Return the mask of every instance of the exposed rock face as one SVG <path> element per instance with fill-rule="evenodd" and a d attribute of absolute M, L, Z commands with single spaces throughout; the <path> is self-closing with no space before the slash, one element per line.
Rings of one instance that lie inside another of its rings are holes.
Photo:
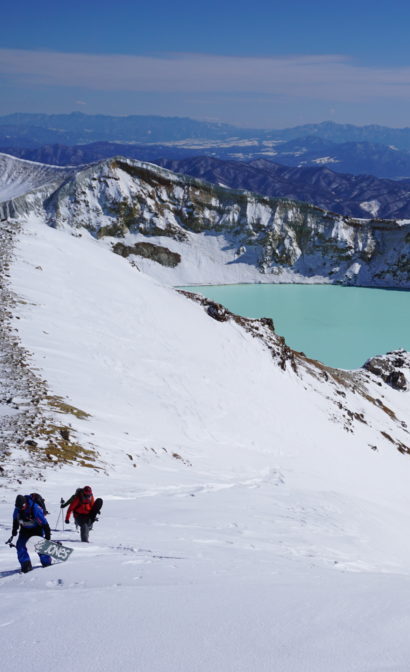
<path fill-rule="evenodd" d="M 364 363 L 363 368 L 380 377 L 388 384 L 395 389 L 400 390 L 406 390 L 408 386 L 408 380 L 410 380 L 410 354 L 404 350 L 397 350 L 384 355 L 371 358 Z"/>
<path fill-rule="evenodd" d="M 131 255 L 135 255 L 151 259 L 161 264 L 161 265 L 173 268 L 179 264 L 181 260 L 180 254 L 171 252 L 168 248 L 150 243 L 146 242 L 137 243 L 132 246 L 128 246 L 118 241 L 112 248 L 114 252 L 126 258 Z"/>
<path fill-rule="evenodd" d="M 225 307 L 220 304 L 213 302 L 209 302 L 207 310 L 208 313 L 211 317 L 220 322 L 224 322 L 228 320 L 228 315 Z"/>
<path fill-rule="evenodd" d="M 198 233 L 219 239 L 220 250 L 230 247 L 238 252 L 235 261 L 256 267 L 264 280 L 274 282 L 281 273 L 290 271 L 302 278 L 352 285 L 401 287 L 410 288 L 410 223 L 404 221 L 349 218 L 298 202 L 283 199 L 262 197 L 246 191 L 236 191 L 175 174 L 165 169 L 141 162 L 119 158 L 95 164 L 77 172 L 62 183 L 43 203 L 43 215 L 49 225 L 55 227 L 85 228 L 95 237 L 126 238 L 124 244 L 133 246 L 147 237 L 161 239 L 154 242 L 161 244 L 163 237 L 173 238 L 173 253 L 177 250 L 183 259 L 195 249 Z M 145 247 L 138 250 L 146 256 L 152 253 Z M 26 212 L 34 204 L 25 203 Z M 20 202 L 18 211 L 23 212 L 24 208 Z"/>

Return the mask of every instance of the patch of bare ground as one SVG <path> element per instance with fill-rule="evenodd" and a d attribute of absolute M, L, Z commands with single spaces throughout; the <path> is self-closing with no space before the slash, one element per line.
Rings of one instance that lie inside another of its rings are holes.
<path fill-rule="evenodd" d="M 21 344 L 16 323 L 15 307 L 24 301 L 13 292 L 10 286 L 10 268 L 13 257 L 14 239 L 21 229 L 21 225 L 13 221 L 0 222 L 0 486 L 17 484 L 28 478 L 44 479 L 44 469 L 51 466 L 58 467 L 68 463 L 75 463 L 90 468 L 98 469 L 102 468 L 97 452 L 80 444 L 68 419 L 70 415 L 84 419 L 88 417 L 87 413 L 67 403 L 62 398 L 51 395 L 46 381 L 41 377 L 32 364 L 30 353 Z M 64 415 L 64 421 L 58 421 L 59 415 Z"/>

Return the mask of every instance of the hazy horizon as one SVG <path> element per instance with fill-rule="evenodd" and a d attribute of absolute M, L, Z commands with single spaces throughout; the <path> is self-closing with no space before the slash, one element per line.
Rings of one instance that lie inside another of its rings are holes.
<path fill-rule="evenodd" d="M 300 124 L 269 126 L 254 126 L 224 121 L 224 123 L 207 118 L 203 118 L 184 115 L 146 114 L 137 114 L 133 113 L 125 114 L 112 114 L 85 112 L 76 110 L 58 113 L 42 111 L 34 112 L 24 112 L 20 110 L 14 110 L 14 111 L 0 115 L 0 119 L 15 115 L 29 115 L 62 116 L 79 115 L 91 117 L 97 116 L 118 118 L 137 117 L 156 117 L 164 119 L 187 119 L 203 123 L 212 123 L 236 127 L 237 129 L 262 130 L 280 130 L 291 129 L 299 126 L 312 125 L 329 124 L 353 126 L 360 128 L 364 128 L 368 126 L 376 126 L 400 130 L 410 128 L 410 124 L 403 126 L 396 126 L 384 124 L 376 124 L 358 123 L 354 124 L 334 121 L 329 119 L 324 119 L 313 122 L 308 122 L 305 124 Z"/>
<path fill-rule="evenodd" d="M 243 0 L 221 4 L 212 0 L 194 10 L 188 0 L 176 0 L 172 5 L 161 0 L 153 5 L 124 0 L 120 6 L 108 1 L 60 5 L 44 0 L 40 6 L 24 0 L 14 5 L 10 3 L 2 9 L 3 31 L 0 51 L 1 115 L 15 112 L 68 113 L 78 110 L 91 114 L 176 116 L 231 124 L 246 128 L 285 128 L 328 120 L 356 125 L 380 125 L 398 128 L 407 126 L 410 118 L 410 59 L 407 30 L 410 6 L 402 0 L 392 4 L 382 0 L 376 6 L 368 0 L 359 3 L 348 0 L 340 7 L 321 0 L 310 3 L 300 0 L 283 3 L 258 0 L 251 5 Z"/>

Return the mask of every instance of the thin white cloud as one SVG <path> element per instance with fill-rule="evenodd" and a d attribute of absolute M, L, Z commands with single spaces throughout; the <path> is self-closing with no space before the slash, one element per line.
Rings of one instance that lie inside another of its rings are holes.
<path fill-rule="evenodd" d="M 113 55 L 49 52 L 0 49 L 0 74 L 21 85 L 32 85 L 77 87 L 105 91 L 131 91 L 169 93 L 174 92 L 263 94 L 314 98 L 336 101 L 367 100 L 378 98 L 410 99 L 410 67 L 383 68 L 361 66 L 340 55 L 302 55 L 278 57 L 240 57 L 197 54 L 170 54 L 157 56 Z"/>

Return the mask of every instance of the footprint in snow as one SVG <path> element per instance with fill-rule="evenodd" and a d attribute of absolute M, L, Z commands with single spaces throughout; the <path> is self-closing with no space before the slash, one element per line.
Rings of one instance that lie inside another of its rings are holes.
<path fill-rule="evenodd" d="M 63 586 L 63 580 L 61 579 L 57 579 L 55 580 L 51 580 L 47 581 L 45 585 L 46 585 L 47 588 L 59 588 Z"/>

